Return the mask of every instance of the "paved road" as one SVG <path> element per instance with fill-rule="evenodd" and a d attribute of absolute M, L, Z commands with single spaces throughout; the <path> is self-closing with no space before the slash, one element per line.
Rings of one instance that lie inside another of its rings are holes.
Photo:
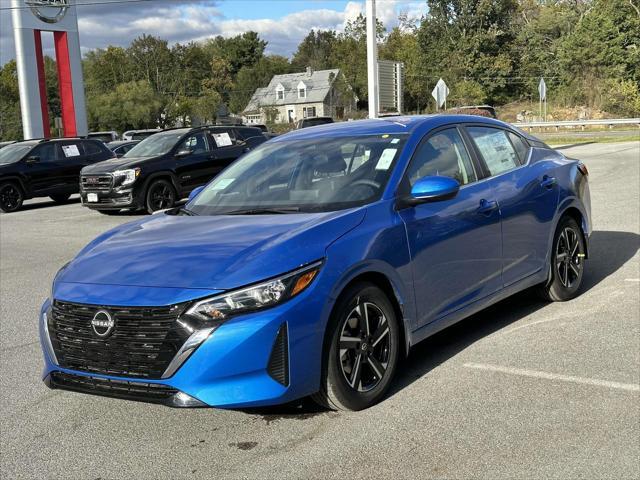
<path fill-rule="evenodd" d="M 319 411 L 306 404 L 258 411 L 184 410 L 49 390 L 40 382 L 41 356 L 37 340 L 37 312 L 57 268 L 71 258 L 87 241 L 106 229 L 133 217 L 108 218 L 85 210 L 78 203 L 56 207 L 47 202 L 31 202 L 25 211 L 0 217 L 0 326 L 1 478 L 335 478 L 585 478 L 640 479 L 640 265 L 639 248 L 640 143 L 579 146 L 564 152 L 584 159 L 590 168 L 595 226 L 584 294 L 567 304 L 546 304 L 522 293 L 433 337 L 413 350 L 392 393 L 380 404 L 360 414 Z"/>

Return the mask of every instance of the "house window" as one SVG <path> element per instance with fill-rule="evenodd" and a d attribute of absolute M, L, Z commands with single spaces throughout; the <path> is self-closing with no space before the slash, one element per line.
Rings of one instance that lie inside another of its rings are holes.
<path fill-rule="evenodd" d="M 303 107 L 303 116 L 304 118 L 308 118 L 315 117 L 316 115 L 316 107 Z"/>
<path fill-rule="evenodd" d="M 303 99 L 306 98 L 306 85 L 305 83 L 301 81 L 297 86 L 298 96 L 299 99 Z"/>
<path fill-rule="evenodd" d="M 261 123 L 261 115 L 248 115 L 246 116 L 247 120 L 247 123 L 250 124 Z"/>
<path fill-rule="evenodd" d="M 283 100 L 284 98 L 284 91 L 282 90 L 278 90 L 277 93 L 277 99 L 279 100 Z"/>

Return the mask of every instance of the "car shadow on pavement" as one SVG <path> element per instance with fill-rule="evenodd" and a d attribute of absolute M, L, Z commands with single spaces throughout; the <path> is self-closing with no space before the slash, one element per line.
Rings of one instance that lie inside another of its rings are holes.
<path fill-rule="evenodd" d="M 386 398 L 391 397 L 476 342 L 534 313 L 549 304 L 537 297 L 536 293 L 531 289 L 519 293 L 496 304 L 436 334 L 413 347 L 408 357 L 400 364 L 398 373 Z M 611 231 L 594 231 L 590 239 L 588 260 L 581 294 L 585 293 L 618 270 L 635 255 L 640 246 L 640 235 L 631 232 Z M 253 409 L 241 409 L 244 413 L 261 416 L 266 423 L 285 418 L 303 420 L 319 415 L 330 413 L 318 406 L 308 398 L 284 405 Z"/>
<path fill-rule="evenodd" d="M 529 289 L 506 299 L 436 334 L 413 347 L 408 357 L 400 368 L 398 378 L 394 383 L 388 396 L 392 396 L 442 363 L 448 360 L 476 342 L 500 330 L 548 305 L 548 302 L 540 300 L 533 289 Z M 589 258 L 586 265 L 585 275 L 580 293 L 584 294 L 618 270 L 637 253 L 640 246 L 640 235 L 631 232 L 611 231 L 594 231 L 589 242 Z"/>
<path fill-rule="evenodd" d="M 24 211 L 37 210 L 45 208 L 75 204 L 80 204 L 80 197 L 75 195 L 68 200 L 62 203 L 58 203 L 52 200 L 44 200 L 38 199 L 39 201 L 25 203 L 18 211 L 12 213 L 12 215 L 18 215 Z"/>

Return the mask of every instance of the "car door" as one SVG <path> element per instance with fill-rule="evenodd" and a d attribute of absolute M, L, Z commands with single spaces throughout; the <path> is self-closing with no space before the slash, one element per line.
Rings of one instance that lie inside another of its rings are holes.
<path fill-rule="evenodd" d="M 545 266 L 548 249 L 548 242 L 558 201 L 558 190 L 551 163 L 544 162 L 529 164 L 528 159 L 530 148 L 520 136 L 509 130 L 479 125 L 466 127 L 487 173 L 491 177 L 486 180 L 492 187 L 501 212 L 503 252 L 503 285 L 507 286 L 538 272 Z"/>
<path fill-rule="evenodd" d="M 238 139 L 232 129 L 226 129 L 224 130 L 215 130 L 210 132 L 210 137 L 214 147 L 212 153 L 212 170 L 211 179 L 244 153 L 247 148 L 242 141 Z"/>
<path fill-rule="evenodd" d="M 57 188 L 64 184 L 64 166 L 61 161 L 62 153 L 57 142 L 45 142 L 38 145 L 30 152 L 26 158 L 22 160 L 26 164 L 25 173 L 32 190 L 35 195 L 46 194 L 56 191 Z"/>
<path fill-rule="evenodd" d="M 196 187 L 205 183 L 210 176 L 211 166 L 211 151 L 209 141 L 204 131 L 199 131 L 192 134 L 182 140 L 179 144 L 176 150 L 176 173 L 180 184 L 183 191 L 189 191 Z"/>
<path fill-rule="evenodd" d="M 422 204 L 404 209 L 399 212 L 405 225 L 411 256 L 419 326 L 427 324 L 495 292 L 501 288 L 501 250 L 500 217 L 492 189 L 482 181 L 459 129 L 453 126 L 437 131 L 426 137 L 416 149 L 408 168 L 401 188 L 406 194 L 418 179 L 431 175 L 452 176 L 462 185 L 458 193 L 453 199 Z"/>

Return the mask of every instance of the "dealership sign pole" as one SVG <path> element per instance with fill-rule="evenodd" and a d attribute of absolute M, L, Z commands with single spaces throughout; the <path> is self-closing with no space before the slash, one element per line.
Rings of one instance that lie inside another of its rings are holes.
<path fill-rule="evenodd" d="M 41 36 L 42 31 L 53 31 L 64 134 L 66 137 L 87 135 L 87 124 L 85 98 L 80 46 L 75 5 L 75 0 L 12 0 L 12 14 L 16 52 L 16 58 L 24 139 L 47 138 L 51 137 Z"/>
<path fill-rule="evenodd" d="M 366 0 L 366 16 L 367 38 L 367 62 L 368 84 L 368 94 L 369 118 L 377 118 L 379 113 L 378 76 L 377 45 L 376 12 L 375 0 Z"/>

